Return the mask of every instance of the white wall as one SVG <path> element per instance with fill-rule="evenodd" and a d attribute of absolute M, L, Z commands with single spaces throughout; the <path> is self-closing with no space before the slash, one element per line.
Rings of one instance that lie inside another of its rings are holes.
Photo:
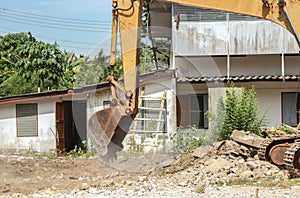
<path fill-rule="evenodd" d="M 270 54 L 286 52 L 287 53 L 296 53 L 299 51 L 299 47 L 293 35 L 282 27 L 272 22 L 262 20 L 260 21 L 230 21 L 228 24 L 226 21 L 222 22 L 200 22 L 182 21 L 179 26 L 179 30 L 175 30 L 174 23 L 173 24 L 174 35 L 173 42 L 174 49 L 173 50 L 176 55 L 226 55 L 228 51 L 232 54 Z"/>
<path fill-rule="evenodd" d="M 157 96 L 161 97 L 163 93 L 164 89 L 166 89 L 167 93 L 167 102 L 166 100 L 167 107 L 166 105 L 167 111 L 167 124 L 166 122 L 167 127 L 167 131 L 169 134 L 172 133 L 176 132 L 176 79 L 171 77 L 166 77 L 168 78 L 156 79 L 154 80 L 145 84 L 140 85 L 145 87 L 145 95 Z"/>
<path fill-rule="evenodd" d="M 0 116 L 0 152 L 5 153 L 15 153 L 26 152 L 31 151 L 44 152 L 54 151 L 56 147 L 56 143 L 55 132 L 56 132 L 55 125 L 55 104 L 53 100 L 45 100 L 38 102 L 33 101 L 29 103 L 38 103 L 38 137 L 17 137 L 16 124 L 16 109 L 14 104 L 1 105 L 0 108 L 1 113 Z"/>
<path fill-rule="evenodd" d="M 251 75 L 249 76 L 258 75 L 280 75 L 282 74 L 281 65 L 281 57 L 279 54 L 275 55 L 268 54 L 270 55 L 249 55 L 241 57 L 231 57 L 230 60 L 230 75 L 233 76 L 239 76 L 243 75 L 246 76 Z"/>
<path fill-rule="evenodd" d="M 281 94 L 284 92 L 296 92 L 297 88 L 297 82 L 254 82 L 250 83 L 235 83 L 236 86 L 239 87 L 243 86 L 249 88 L 253 87 L 254 85 L 257 95 L 259 110 L 261 116 L 267 109 L 266 118 L 267 123 L 266 127 L 276 127 L 281 125 L 282 121 L 282 113 Z M 177 85 L 177 95 L 200 94 L 207 93 L 207 89 L 210 90 L 208 94 L 212 94 L 216 97 L 209 96 L 210 109 L 212 104 L 215 105 L 218 89 L 224 87 L 224 84 L 219 84 L 219 88 L 213 88 L 209 88 L 213 86 L 205 84 L 197 84 L 181 83 Z M 215 87 L 218 87 L 216 84 Z"/>

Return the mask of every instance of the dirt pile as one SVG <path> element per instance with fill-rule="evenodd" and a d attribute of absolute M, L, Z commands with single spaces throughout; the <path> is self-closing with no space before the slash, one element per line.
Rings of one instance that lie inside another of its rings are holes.
<path fill-rule="evenodd" d="M 276 166 L 264 161 L 259 160 L 256 153 L 248 148 L 233 141 L 223 141 L 210 145 L 205 145 L 200 147 L 193 152 L 189 154 L 163 156 L 133 156 L 121 157 L 118 162 L 118 169 L 103 164 L 96 158 L 85 159 L 79 158 L 59 158 L 53 159 L 16 156 L 0 156 L 0 167 L 2 172 L 0 176 L 0 197 L 118 197 L 181 197 L 185 196 L 192 197 L 218 197 L 223 196 L 224 192 L 228 192 L 228 197 L 233 197 L 233 192 L 239 192 L 238 196 L 248 197 L 250 196 L 255 197 L 255 187 L 245 188 L 241 186 L 237 187 L 231 187 L 232 181 L 254 180 L 258 186 L 264 178 L 270 178 L 271 184 L 288 179 L 289 175 L 286 170 L 281 170 Z M 292 189 L 283 190 L 279 190 L 275 188 L 265 190 L 265 197 L 269 197 L 270 193 L 276 193 L 282 197 L 290 197 L 295 194 L 300 193 L 300 188 L 293 187 Z M 143 171 L 142 165 L 152 170 Z M 143 172 L 128 172 L 131 170 L 140 170 Z M 299 185 L 298 181 L 295 186 Z"/>
<path fill-rule="evenodd" d="M 200 185 L 223 184 L 225 185 L 233 180 L 248 179 L 258 180 L 262 178 L 273 178 L 275 183 L 277 180 L 288 179 L 289 175 L 288 171 L 279 169 L 278 167 L 268 162 L 259 160 L 257 154 L 248 148 L 233 141 L 223 141 L 213 144 L 215 145 L 208 145 L 202 146 L 195 150 L 191 155 L 187 155 L 184 157 L 179 158 L 177 162 L 169 166 L 159 170 L 161 174 L 166 175 L 170 174 L 179 181 L 181 185 Z"/>

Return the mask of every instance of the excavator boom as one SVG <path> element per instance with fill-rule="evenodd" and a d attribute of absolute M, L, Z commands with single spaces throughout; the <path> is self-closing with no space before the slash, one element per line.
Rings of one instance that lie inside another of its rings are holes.
<path fill-rule="evenodd" d="M 143 0 L 112 0 L 112 4 L 113 10 L 111 54 L 110 65 L 112 69 L 111 75 L 107 78 L 110 83 L 112 96 L 111 105 L 108 109 L 96 112 L 89 120 L 89 134 L 100 155 L 109 158 L 116 157 L 115 153 L 122 148 L 122 142 L 125 136 L 128 131 L 132 121 L 138 112 L 137 102 L 138 97 L 139 77 L 139 67 L 142 12 Z M 291 32 L 295 37 L 299 45 L 300 23 L 299 16 L 300 0 L 157 0 L 157 2 L 174 3 L 182 4 L 190 6 L 212 9 L 257 17 L 272 21 L 282 26 Z M 117 35 L 120 31 L 122 58 L 122 63 L 124 78 L 124 82 L 120 82 L 115 78 L 113 70 L 116 63 Z"/>

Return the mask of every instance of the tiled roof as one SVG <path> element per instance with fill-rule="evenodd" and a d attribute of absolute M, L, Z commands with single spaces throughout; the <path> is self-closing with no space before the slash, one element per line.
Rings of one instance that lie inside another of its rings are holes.
<path fill-rule="evenodd" d="M 297 81 L 299 77 L 297 76 L 299 75 L 288 75 L 284 76 L 278 75 L 280 76 L 274 75 L 257 75 L 253 76 L 233 76 L 229 77 L 229 78 L 224 76 L 208 77 L 180 77 L 176 80 L 179 82 L 204 82 L 214 82 L 235 81 L 278 81 L 282 80 L 293 81 Z"/>

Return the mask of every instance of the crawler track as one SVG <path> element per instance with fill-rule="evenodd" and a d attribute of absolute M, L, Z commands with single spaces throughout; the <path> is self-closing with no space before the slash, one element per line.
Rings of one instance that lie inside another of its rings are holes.
<path fill-rule="evenodd" d="M 300 162 L 299 164 L 300 156 L 300 143 L 299 139 L 289 147 L 285 153 L 284 158 L 285 166 L 290 173 L 292 177 L 299 177 L 300 175 Z"/>

